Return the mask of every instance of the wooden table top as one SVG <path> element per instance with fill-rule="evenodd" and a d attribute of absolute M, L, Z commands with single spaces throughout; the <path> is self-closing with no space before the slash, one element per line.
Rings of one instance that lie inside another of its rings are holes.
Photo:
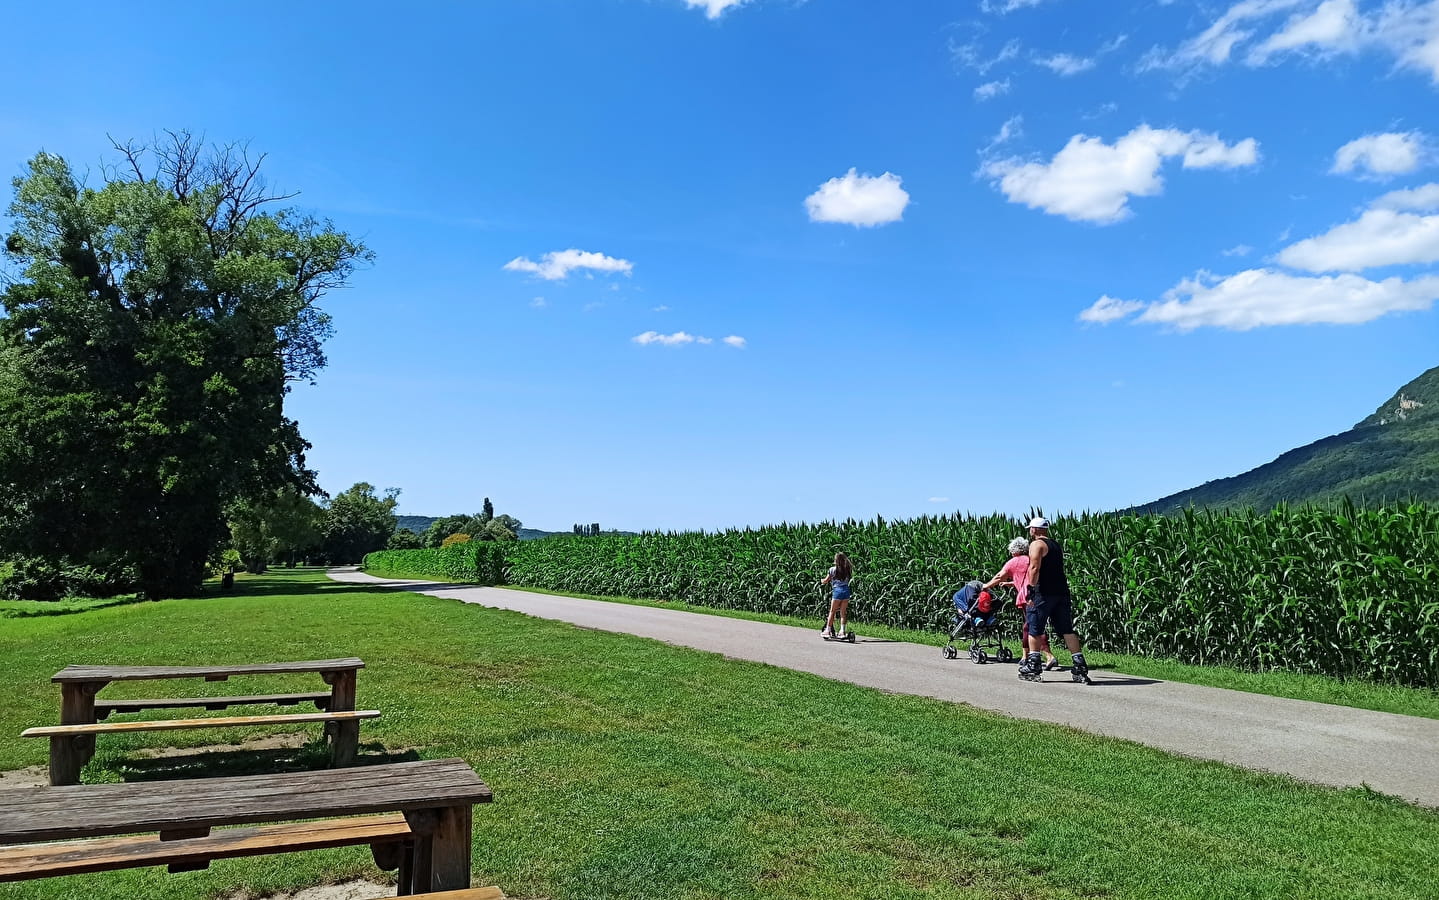
<path fill-rule="evenodd" d="M 356 657 L 306 661 L 208 666 L 117 666 L 71 665 L 52 675 L 52 683 L 77 683 L 200 677 L 234 676 L 260 674 L 307 673 L 325 673 L 358 670 L 364 667 L 364 662 Z"/>
<path fill-rule="evenodd" d="M 0 810 L 0 844 L 199 828 L 440 808 L 492 801 L 492 792 L 463 759 L 453 758 L 291 773 L 166 781 L 44 787 L 7 792 Z"/>

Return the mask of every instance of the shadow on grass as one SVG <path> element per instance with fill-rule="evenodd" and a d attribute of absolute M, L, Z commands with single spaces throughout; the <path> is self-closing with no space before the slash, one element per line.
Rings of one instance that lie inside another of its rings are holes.
<path fill-rule="evenodd" d="M 127 782 L 238 776 L 324 770 L 330 768 L 330 749 L 322 740 L 317 740 L 299 747 L 249 750 L 245 749 L 189 752 L 159 757 L 128 757 L 109 760 L 100 767 Z M 354 765 L 359 766 L 415 761 L 421 759 L 416 749 L 391 751 L 376 743 L 362 744 Z"/>
<path fill-rule="evenodd" d="M 144 602 L 145 598 L 134 596 L 119 597 L 90 600 L 30 601 L 10 601 L 19 604 L 25 604 L 16 608 L 7 608 L 0 602 L 0 618 L 32 618 L 82 614 L 91 611 Z"/>
<path fill-rule="evenodd" d="M 360 593 L 393 593 L 404 588 L 391 585 L 331 581 L 292 580 L 280 575 L 267 574 L 238 579 L 234 589 L 225 593 L 217 587 L 207 583 L 205 593 L 194 599 L 202 599 L 287 596 L 317 596 L 329 594 Z"/>

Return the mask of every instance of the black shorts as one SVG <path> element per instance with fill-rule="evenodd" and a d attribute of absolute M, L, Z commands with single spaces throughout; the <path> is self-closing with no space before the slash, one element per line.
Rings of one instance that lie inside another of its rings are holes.
<path fill-rule="evenodd" d="M 1047 625 L 1052 625 L 1056 633 L 1062 636 L 1075 633 L 1073 623 L 1072 601 L 1070 595 L 1050 596 L 1040 595 L 1031 587 L 1026 614 L 1027 629 L 1031 637 L 1040 637 L 1045 635 Z"/>

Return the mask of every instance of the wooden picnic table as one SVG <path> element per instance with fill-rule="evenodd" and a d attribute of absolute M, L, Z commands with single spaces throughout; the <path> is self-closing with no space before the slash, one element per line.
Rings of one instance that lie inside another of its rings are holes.
<path fill-rule="evenodd" d="M 144 709 L 203 706 L 212 710 L 234 705 L 270 703 L 289 705 L 309 701 L 331 713 L 351 713 L 355 711 L 357 671 L 365 666 L 361 658 L 351 657 L 325 660 L 206 666 L 151 666 L 71 665 L 54 674 L 51 681 L 61 686 L 61 725 L 93 725 L 113 712 L 130 712 Z M 198 698 L 171 698 L 97 703 L 96 695 L 111 682 L 162 679 L 202 678 L 207 681 L 223 681 L 233 676 L 288 674 L 317 673 L 329 687 L 329 693 L 285 694 Z M 50 772 L 52 785 L 78 784 L 80 770 L 94 754 L 95 740 L 93 733 L 80 736 L 51 738 Z M 351 765 L 358 750 L 359 720 L 352 717 L 341 717 L 326 722 L 326 729 L 332 740 L 332 761 L 336 767 Z"/>
<path fill-rule="evenodd" d="M 403 859 L 399 859 L 401 894 L 462 889 L 470 886 L 472 804 L 491 802 L 492 793 L 463 759 L 448 759 L 353 767 L 348 769 L 171 781 L 45 787 L 9 792 L 0 808 L 0 844 L 35 845 L 36 858 L 74 867 L 77 854 L 103 860 L 83 871 L 166 864 L 182 869 L 201 867 L 210 859 L 370 841 L 368 837 L 294 846 L 295 826 L 270 826 L 268 842 L 245 829 L 210 831 L 228 826 L 346 817 L 380 813 L 402 813 L 409 828 Z M 50 876 L 43 862 L 27 867 L 11 866 L 9 879 L 0 865 L 0 880 Z M 160 843 L 131 838 L 88 841 L 76 840 L 157 832 Z M 0 847 L 0 863 L 30 851 L 25 847 Z M 235 852 L 233 845 L 241 838 L 249 843 L 244 852 Z M 376 841 L 386 836 L 371 825 Z"/>

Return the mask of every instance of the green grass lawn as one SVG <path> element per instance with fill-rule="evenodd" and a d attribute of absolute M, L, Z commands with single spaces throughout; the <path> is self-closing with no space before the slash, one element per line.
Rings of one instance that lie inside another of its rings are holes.
<path fill-rule="evenodd" d="M 1091 668 L 1114 671 L 1136 676 L 1400 714 L 1439 719 L 1439 690 L 1410 687 L 1281 671 L 1253 672 L 1217 665 L 1198 666 L 1177 661 L 1095 651 L 1087 654 Z M 521 586 L 505 585 L 509 589 L 681 610 L 712 615 L 820 629 L 824 620 L 712 608 L 675 601 L 654 601 L 620 597 L 586 595 Z M 938 646 L 945 644 L 946 636 L 936 631 L 917 631 L 865 624 L 857 618 L 857 628 L 868 636 Z M 426 576 L 373 572 L 378 577 L 402 579 L 422 579 Z M 1068 661 L 1068 654 L 1060 650 L 1061 659 Z"/>
<path fill-rule="evenodd" d="M 0 770 L 45 763 L 45 742 L 19 739 L 21 727 L 56 721 L 59 693 L 48 676 L 69 663 L 188 664 L 362 656 L 358 705 L 384 710 L 382 719 L 362 725 L 362 741 L 371 758 L 463 756 L 495 790 L 495 803 L 475 809 L 475 883 L 498 884 L 517 898 L 900 898 L 1432 898 L 1439 815 L 1362 790 L 1334 790 L 1177 757 L 1139 746 L 926 699 L 896 696 L 795 672 L 495 610 L 299 574 L 242 579 L 237 595 L 122 606 L 65 616 L 0 620 Z M 250 897 L 371 872 L 367 851 L 351 849 L 216 863 L 206 872 L 170 875 L 151 869 L 0 886 L 5 898 L 215 898 L 243 887 Z M 202 745 L 266 732 L 181 732 L 103 737 L 85 781 L 145 778 L 168 774 L 135 755 L 144 746 Z M 317 680 L 298 677 L 166 684 L 166 690 L 312 689 Z M 314 747 L 285 757 L 226 756 L 206 772 L 321 764 Z M 111 685 L 103 696 L 144 696 L 155 683 Z"/>

